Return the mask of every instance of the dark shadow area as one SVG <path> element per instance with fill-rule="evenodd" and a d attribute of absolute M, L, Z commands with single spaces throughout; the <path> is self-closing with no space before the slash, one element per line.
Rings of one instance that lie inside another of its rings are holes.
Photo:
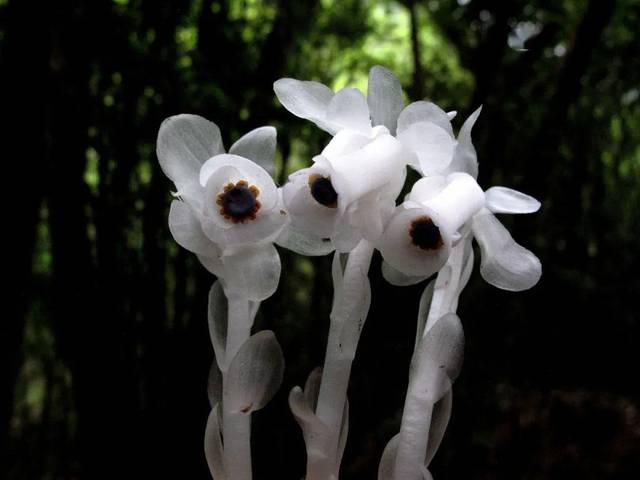
<path fill-rule="evenodd" d="M 167 224 L 171 185 L 161 172 L 155 154 L 155 138 L 162 119 L 181 112 L 200 114 L 220 125 L 226 147 L 249 129 L 268 124 L 278 127 L 278 184 L 320 150 L 329 137 L 279 106 L 271 87 L 281 76 L 317 80 L 339 89 L 349 83 L 364 89 L 369 68 L 379 62 L 397 72 L 412 101 L 426 97 L 448 109 L 459 110 L 456 126 L 481 103 L 484 109 L 474 132 L 483 188 L 500 184 L 535 195 L 544 204 L 539 214 L 504 219 L 514 237 L 543 260 L 543 280 L 531 291 L 515 294 L 492 288 L 475 271 L 458 309 L 466 331 L 466 362 L 455 386 L 452 422 L 431 468 L 436 479 L 640 479 L 640 327 L 638 303 L 640 287 L 640 0 L 433 0 L 429 1 L 317 0 L 64 0 L 60 1 L 2 0 L 0 4 L 0 142 L 5 181 L 4 214 L 6 304 L 0 323 L 0 478 L 14 479 L 208 478 L 202 442 L 208 410 L 206 383 L 212 356 L 206 321 L 206 296 L 214 278 L 172 240 Z M 304 443 L 286 403 L 288 391 L 322 363 L 331 301 L 331 258 L 303 258 L 280 249 L 284 269 L 278 292 L 262 305 L 256 327 L 274 329 L 288 362 L 282 389 L 266 408 L 254 415 L 255 479 L 300 479 L 304 473 Z M 344 480 L 374 479 L 385 442 L 398 430 L 414 336 L 418 301 L 423 286 L 392 287 L 381 278 L 378 254 L 371 269 L 373 301 L 354 366 L 350 391 L 351 428 L 342 471 Z"/>

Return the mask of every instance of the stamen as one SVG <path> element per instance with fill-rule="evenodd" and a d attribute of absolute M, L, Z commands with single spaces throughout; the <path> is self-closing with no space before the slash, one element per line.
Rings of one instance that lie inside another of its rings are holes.
<path fill-rule="evenodd" d="M 423 250 L 436 250 L 443 246 L 443 242 L 439 228 L 435 225 L 430 217 L 426 216 L 422 216 L 417 218 L 412 222 L 409 230 L 409 234 L 412 239 L 412 243 Z"/>
<path fill-rule="evenodd" d="M 308 181 L 312 197 L 320 204 L 329 208 L 337 208 L 337 203 L 338 195 L 331 182 L 330 178 L 315 174 L 310 176 Z"/>
<path fill-rule="evenodd" d="M 259 189 L 253 185 L 251 185 L 245 180 L 241 180 L 235 183 L 229 183 L 223 187 L 223 192 L 217 196 L 216 203 L 220 207 L 220 214 L 233 223 L 243 223 L 249 220 L 254 220 L 262 204 L 256 199 L 259 195 Z"/>

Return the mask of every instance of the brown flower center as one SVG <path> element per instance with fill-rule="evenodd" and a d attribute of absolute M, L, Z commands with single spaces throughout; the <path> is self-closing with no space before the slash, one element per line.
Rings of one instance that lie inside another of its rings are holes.
<path fill-rule="evenodd" d="M 220 207 L 220 214 L 233 223 L 243 223 L 249 220 L 254 220 L 262 204 L 257 199 L 260 190 L 243 179 L 235 183 L 229 183 L 224 187 L 223 192 L 218 195 L 216 202 Z"/>
<path fill-rule="evenodd" d="M 423 250 L 436 250 L 443 246 L 443 241 L 439 228 L 435 225 L 430 217 L 426 216 L 422 216 L 415 219 L 411 224 L 409 231 L 413 244 Z"/>
<path fill-rule="evenodd" d="M 320 204 L 329 208 L 337 208 L 337 203 L 338 195 L 331 182 L 330 178 L 315 174 L 310 176 L 308 181 L 312 197 Z"/>

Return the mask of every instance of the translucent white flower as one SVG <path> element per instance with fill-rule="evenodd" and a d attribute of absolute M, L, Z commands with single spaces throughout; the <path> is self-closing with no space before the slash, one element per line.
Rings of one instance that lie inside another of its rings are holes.
<path fill-rule="evenodd" d="M 308 119 L 335 136 L 320 154 L 314 158 L 312 167 L 293 173 L 283 189 L 283 199 L 290 216 L 292 226 L 309 235 L 332 240 L 338 251 L 349 251 L 363 238 L 373 241 L 380 236 L 384 223 L 392 212 L 405 178 L 405 167 L 411 155 L 392 134 L 396 129 L 397 118 L 404 104 L 400 83 L 390 71 L 378 66 L 371 69 L 369 80 L 369 95 L 367 99 L 358 89 L 346 88 L 334 94 L 329 88 L 319 83 L 285 79 L 278 80 L 274 85 L 277 96 L 286 108 L 299 117 Z"/>
<path fill-rule="evenodd" d="M 314 164 L 291 175 L 288 182 L 283 188 L 283 199 L 293 225 L 308 233 L 319 237 L 332 239 L 337 249 L 341 251 L 350 251 L 362 237 L 374 241 L 382 232 L 383 224 L 393 210 L 396 198 L 404 182 L 406 154 L 398 141 L 390 135 L 384 126 L 373 128 L 371 137 L 347 130 L 340 131 L 318 157 L 313 158 Z"/>
<path fill-rule="evenodd" d="M 449 256 L 452 245 L 458 240 L 460 228 L 474 216 L 485 204 L 485 195 L 473 177 L 464 173 L 453 173 L 446 177 L 442 176 L 426 177 L 416 182 L 403 204 L 397 207 L 386 227 L 378 245 L 384 259 L 392 268 L 408 276 L 419 277 L 427 277 L 438 271 L 445 263 Z"/>
<path fill-rule="evenodd" d="M 278 191 L 268 171 L 272 169 L 276 140 L 276 130 L 271 127 L 258 128 L 243 136 L 225 153 L 218 127 L 214 123 L 195 115 L 177 115 L 164 121 L 158 134 L 157 153 L 163 171 L 176 185 L 179 199 L 172 202 L 169 217 L 169 227 L 177 243 L 196 254 L 205 267 L 221 278 L 225 289 L 230 288 L 252 300 L 260 300 L 269 296 L 276 288 L 280 272 L 280 259 L 272 244 L 286 221 L 286 215 L 280 205 Z"/>

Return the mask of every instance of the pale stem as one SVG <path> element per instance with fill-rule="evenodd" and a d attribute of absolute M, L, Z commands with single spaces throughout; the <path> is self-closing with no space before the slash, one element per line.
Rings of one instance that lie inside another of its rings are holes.
<path fill-rule="evenodd" d="M 316 411 L 317 416 L 327 426 L 329 434 L 325 446 L 326 460 L 308 465 L 307 480 L 326 480 L 338 477 L 339 466 L 337 460 L 338 445 L 347 393 L 350 372 L 360 334 L 360 328 L 352 323 L 365 320 L 353 316 L 349 317 L 342 312 L 352 312 L 358 309 L 346 303 L 351 299 L 355 302 L 361 300 L 365 292 L 358 294 L 343 296 L 335 307 L 332 313 L 326 353 Z M 362 275 L 367 276 L 374 249 L 373 244 L 363 239 L 349 254 L 343 277 L 343 286 L 357 286 Z M 347 329 L 352 335 L 342 335 Z M 341 294 L 334 291 L 334 295 Z"/>
<path fill-rule="evenodd" d="M 402 416 L 399 441 L 396 455 L 393 480 L 422 480 L 423 476 L 421 470 L 424 465 L 432 416 L 435 401 L 431 394 L 435 386 L 425 383 L 424 377 L 419 374 L 419 369 L 417 356 L 421 350 L 417 344 L 412 360 L 409 383 Z M 452 310 L 453 291 L 458 289 L 463 268 L 464 241 L 461 241 L 453 250 L 447 263 L 451 270 L 450 276 L 443 268 L 438 274 L 428 316 L 425 325 L 424 332 L 415 332 L 423 337 L 439 318 Z"/>
<path fill-rule="evenodd" d="M 252 475 L 251 448 L 250 444 L 251 432 L 251 414 L 230 411 L 223 402 L 222 416 L 225 468 L 229 480 L 251 480 Z M 251 323 L 249 311 L 249 302 L 245 299 L 231 295 L 228 299 L 228 317 L 226 351 L 226 362 L 227 368 L 242 345 L 250 337 Z M 227 381 L 227 373 L 226 370 L 223 374 L 223 391 L 229 387 Z"/>

